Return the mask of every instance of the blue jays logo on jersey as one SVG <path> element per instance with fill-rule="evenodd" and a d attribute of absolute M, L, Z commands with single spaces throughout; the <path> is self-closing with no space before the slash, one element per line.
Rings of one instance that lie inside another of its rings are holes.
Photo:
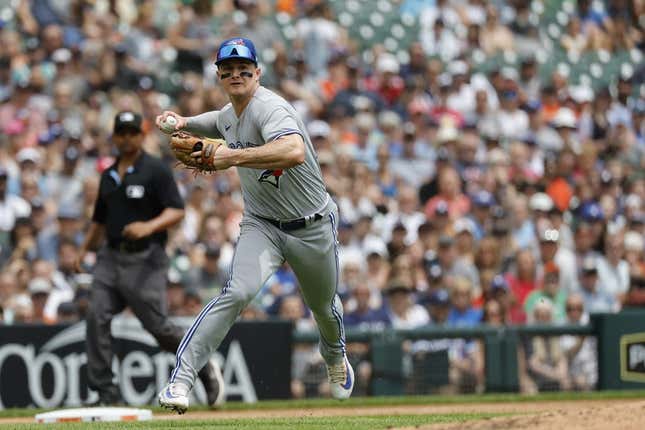
<path fill-rule="evenodd" d="M 268 169 L 263 171 L 260 175 L 258 179 L 259 182 L 264 182 L 269 184 L 273 186 L 279 190 L 279 180 L 283 173 L 283 169 L 269 170 Z"/>

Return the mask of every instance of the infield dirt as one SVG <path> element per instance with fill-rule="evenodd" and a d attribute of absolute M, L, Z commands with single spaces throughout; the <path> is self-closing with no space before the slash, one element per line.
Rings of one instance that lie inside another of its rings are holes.
<path fill-rule="evenodd" d="M 155 413 L 155 420 L 166 420 L 258 418 L 320 417 L 339 416 L 384 416 L 418 414 L 422 415 L 441 414 L 486 413 L 512 414 L 512 416 L 500 417 L 449 424 L 439 424 L 395 430 L 449 430 L 462 429 L 487 430 L 516 429 L 549 430 L 555 429 L 578 430 L 603 430 L 608 429 L 633 430 L 645 428 L 645 399 L 618 399 L 614 400 L 580 400 L 555 401 L 443 404 L 382 406 L 344 408 L 274 409 L 228 411 L 202 411 L 190 412 L 182 416 Z M 0 418 L 0 424 L 33 423 L 33 418 Z"/>

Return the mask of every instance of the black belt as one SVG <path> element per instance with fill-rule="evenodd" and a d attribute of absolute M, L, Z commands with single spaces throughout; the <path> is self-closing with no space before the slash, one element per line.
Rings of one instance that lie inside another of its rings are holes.
<path fill-rule="evenodd" d="M 298 219 L 289 221 L 281 221 L 268 218 L 258 217 L 272 224 L 281 230 L 286 231 L 291 231 L 300 229 L 304 228 L 314 222 L 321 220 L 323 217 L 323 215 L 318 213 Z"/>
<path fill-rule="evenodd" d="M 110 248 L 120 252 L 127 253 L 132 253 L 141 252 L 149 248 L 152 242 L 148 241 L 138 241 L 116 240 L 112 240 L 107 243 Z"/>

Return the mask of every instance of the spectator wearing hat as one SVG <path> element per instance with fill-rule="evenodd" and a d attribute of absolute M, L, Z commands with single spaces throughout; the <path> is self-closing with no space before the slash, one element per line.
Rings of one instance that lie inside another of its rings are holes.
<path fill-rule="evenodd" d="M 166 291 L 168 314 L 170 316 L 185 316 L 184 308 L 186 296 L 186 289 L 185 280 L 182 276 L 181 272 L 172 266 L 168 271 L 167 278 L 167 286 Z"/>
<path fill-rule="evenodd" d="M 558 110 L 552 120 L 551 124 L 558 134 L 559 138 L 554 142 L 554 146 L 548 149 L 558 151 L 567 148 L 571 150 L 575 153 L 579 153 L 581 149 L 579 140 L 577 138 L 576 134 L 578 127 L 578 122 L 574 112 L 569 107 L 561 107 Z"/>
<path fill-rule="evenodd" d="M 81 228 L 81 210 L 74 205 L 69 204 L 67 205 L 61 204 L 57 214 L 56 223 L 52 223 L 50 227 L 40 231 L 37 238 L 39 258 L 55 263 L 58 262 L 58 251 L 60 243 L 64 241 L 71 241 L 79 248 L 83 242 L 84 237 Z"/>
<path fill-rule="evenodd" d="M 601 206 L 596 201 L 589 201 L 581 205 L 578 210 L 578 216 L 580 221 L 588 224 L 591 226 L 592 234 L 592 246 L 595 251 L 602 251 L 602 244 L 605 232 L 605 215 Z"/>
<path fill-rule="evenodd" d="M 381 291 L 386 287 L 390 269 L 389 263 L 387 260 L 387 250 L 384 248 L 376 248 L 367 251 L 366 262 L 366 276 L 369 287 Z"/>
<path fill-rule="evenodd" d="M 454 278 L 461 277 L 468 279 L 475 296 L 479 294 L 480 287 L 479 278 L 479 274 L 474 264 L 466 260 L 458 258 L 455 244 L 455 240 L 452 236 L 446 235 L 439 236 L 436 258 L 431 263 L 440 265 L 444 277 L 448 282 L 452 282 Z"/>
<path fill-rule="evenodd" d="M 408 185 L 416 189 L 433 175 L 434 165 L 419 149 L 421 146 L 417 144 L 417 133 L 416 126 L 410 122 L 406 122 L 403 126 L 403 134 L 401 154 L 390 161 L 390 167 L 394 175 L 402 180 Z"/>
<path fill-rule="evenodd" d="M 501 138 L 509 140 L 521 139 L 528 128 L 529 124 L 529 118 L 525 111 L 519 109 L 519 102 L 518 93 L 514 90 L 509 89 L 501 92 L 500 103 L 500 108 L 496 115 L 497 123 L 499 127 Z"/>
<path fill-rule="evenodd" d="M 387 315 L 394 329 L 411 329 L 426 325 L 430 321 L 429 316 L 425 308 L 415 303 L 413 297 L 414 289 L 410 284 L 402 280 L 392 279 L 383 293 L 386 298 L 387 306 Z"/>
<path fill-rule="evenodd" d="M 372 217 L 368 215 L 362 215 L 357 221 L 353 233 L 354 239 L 358 245 L 365 259 L 370 253 L 376 253 L 384 257 L 387 256 L 387 246 L 385 240 L 379 235 L 374 232 Z M 416 241 L 416 236 L 414 238 Z"/>
<path fill-rule="evenodd" d="M 76 205 L 81 197 L 83 184 L 80 169 L 77 170 L 82 154 L 76 146 L 70 144 L 63 152 L 63 160 L 62 169 L 58 172 L 48 175 L 46 182 L 46 186 L 48 193 L 48 197 L 59 204 L 59 206 L 70 205 Z"/>
<path fill-rule="evenodd" d="M 552 261 L 545 265 L 543 272 L 540 288 L 530 293 L 527 297 L 524 305 L 524 309 L 527 315 L 531 315 L 538 302 L 549 299 L 553 304 L 553 321 L 559 323 L 565 321 L 565 304 L 567 297 L 567 291 L 560 289 L 559 272 L 559 267 Z"/>
<path fill-rule="evenodd" d="M 547 228 L 538 232 L 538 241 L 539 239 L 538 250 L 539 264 L 542 273 L 544 271 L 544 267 L 551 262 L 555 263 L 559 272 L 560 289 L 569 293 L 576 291 L 578 288 L 578 283 L 576 269 L 576 262 L 575 255 L 568 249 L 562 246 L 560 242 L 560 234 L 558 230 L 551 228 Z"/>
<path fill-rule="evenodd" d="M 515 304 L 515 298 L 510 289 L 510 286 L 506 278 L 503 275 L 499 274 L 493 277 L 489 289 L 490 299 L 497 301 L 500 305 L 502 312 L 502 319 L 508 324 L 522 324 L 526 323 L 526 315 L 523 307 L 517 306 Z"/>
<path fill-rule="evenodd" d="M 331 150 L 331 143 L 330 139 L 331 129 L 328 123 L 324 121 L 320 120 L 314 120 L 308 124 L 307 128 L 313 144 L 317 152 L 327 150 Z"/>
<path fill-rule="evenodd" d="M 36 277 L 31 280 L 28 285 L 28 291 L 30 295 L 33 308 L 32 322 L 37 323 L 45 323 L 46 319 L 44 313 L 45 307 L 52 289 L 51 283 L 47 278 Z"/>
<path fill-rule="evenodd" d="M 531 217 L 535 224 L 535 228 L 538 232 L 544 229 L 550 224 L 549 216 L 554 208 L 554 202 L 548 194 L 541 192 L 537 192 L 531 196 L 528 203 Z"/>
<path fill-rule="evenodd" d="M 474 237 L 476 241 L 480 241 L 490 229 L 491 219 L 491 209 L 496 203 L 493 194 L 485 190 L 480 190 L 471 197 L 472 207 L 471 213 L 469 215 L 474 225 Z"/>
<path fill-rule="evenodd" d="M 456 220 L 453 226 L 455 237 L 455 247 L 458 258 L 464 260 L 470 265 L 474 264 L 476 246 L 475 233 L 476 228 L 474 222 L 469 218 L 464 217 Z"/>
<path fill-rule="evenodd" d="M 413 373 L 412 390 L 416 393 L 427 393 L 429 389 L 438 388 L 439 392 L 452 391 L 457 391 L 457 388 L 448 385 L 450 381 L 449 376 L 445 372 L 450 369 L 449 352 L 454 339 L 443 338 L 445 339 L 419 340 L 412 343 L 411 347 L 413 366 Z M 450 293 L 444 287 L 424 292 L 419 299 L 419 304 L 425 307 L 430 317 L 430 324 L 435 327 L 446 327 L 449 313 L 451 308 Z"/>
<path fill-rule="evenodd" d="M 190 285 L 200 289 L 207 290 L 209 295 L 216 296 L 225 284 L 228 277 L 228 273 L 221 269 L 219 262 L 221 253 L 220 248 L 215 245 L 207 245 L 203 252 L 203 260 L 202 264 L 191 268 L 189 276 L 190 280 Z"/>
<path fill-rule="evenodd" d="M 608 292 L 605 286 L 599 282 L 598 271 L 598 262 L 596 258 L 590 256 L 585 258 L 582 264 L 579 282 L 580 282 L 580 293 L 583 297 L 585 308 L 589 313 L 608 312 L 616 312 L 619 305 L 615 297 Z"/>

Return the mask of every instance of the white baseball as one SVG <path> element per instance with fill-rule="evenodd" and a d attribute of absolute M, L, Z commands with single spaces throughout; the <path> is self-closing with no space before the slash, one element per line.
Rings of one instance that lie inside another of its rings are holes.
<path fill-rule="evenodd" d="M 175 127 L 177 123 L 177 119 L 176 118 L 172 116 L 168 116 L 165 120 L 161 125 L 162 131 L 165 133 L 171 134 L 175 131 Z"/>

